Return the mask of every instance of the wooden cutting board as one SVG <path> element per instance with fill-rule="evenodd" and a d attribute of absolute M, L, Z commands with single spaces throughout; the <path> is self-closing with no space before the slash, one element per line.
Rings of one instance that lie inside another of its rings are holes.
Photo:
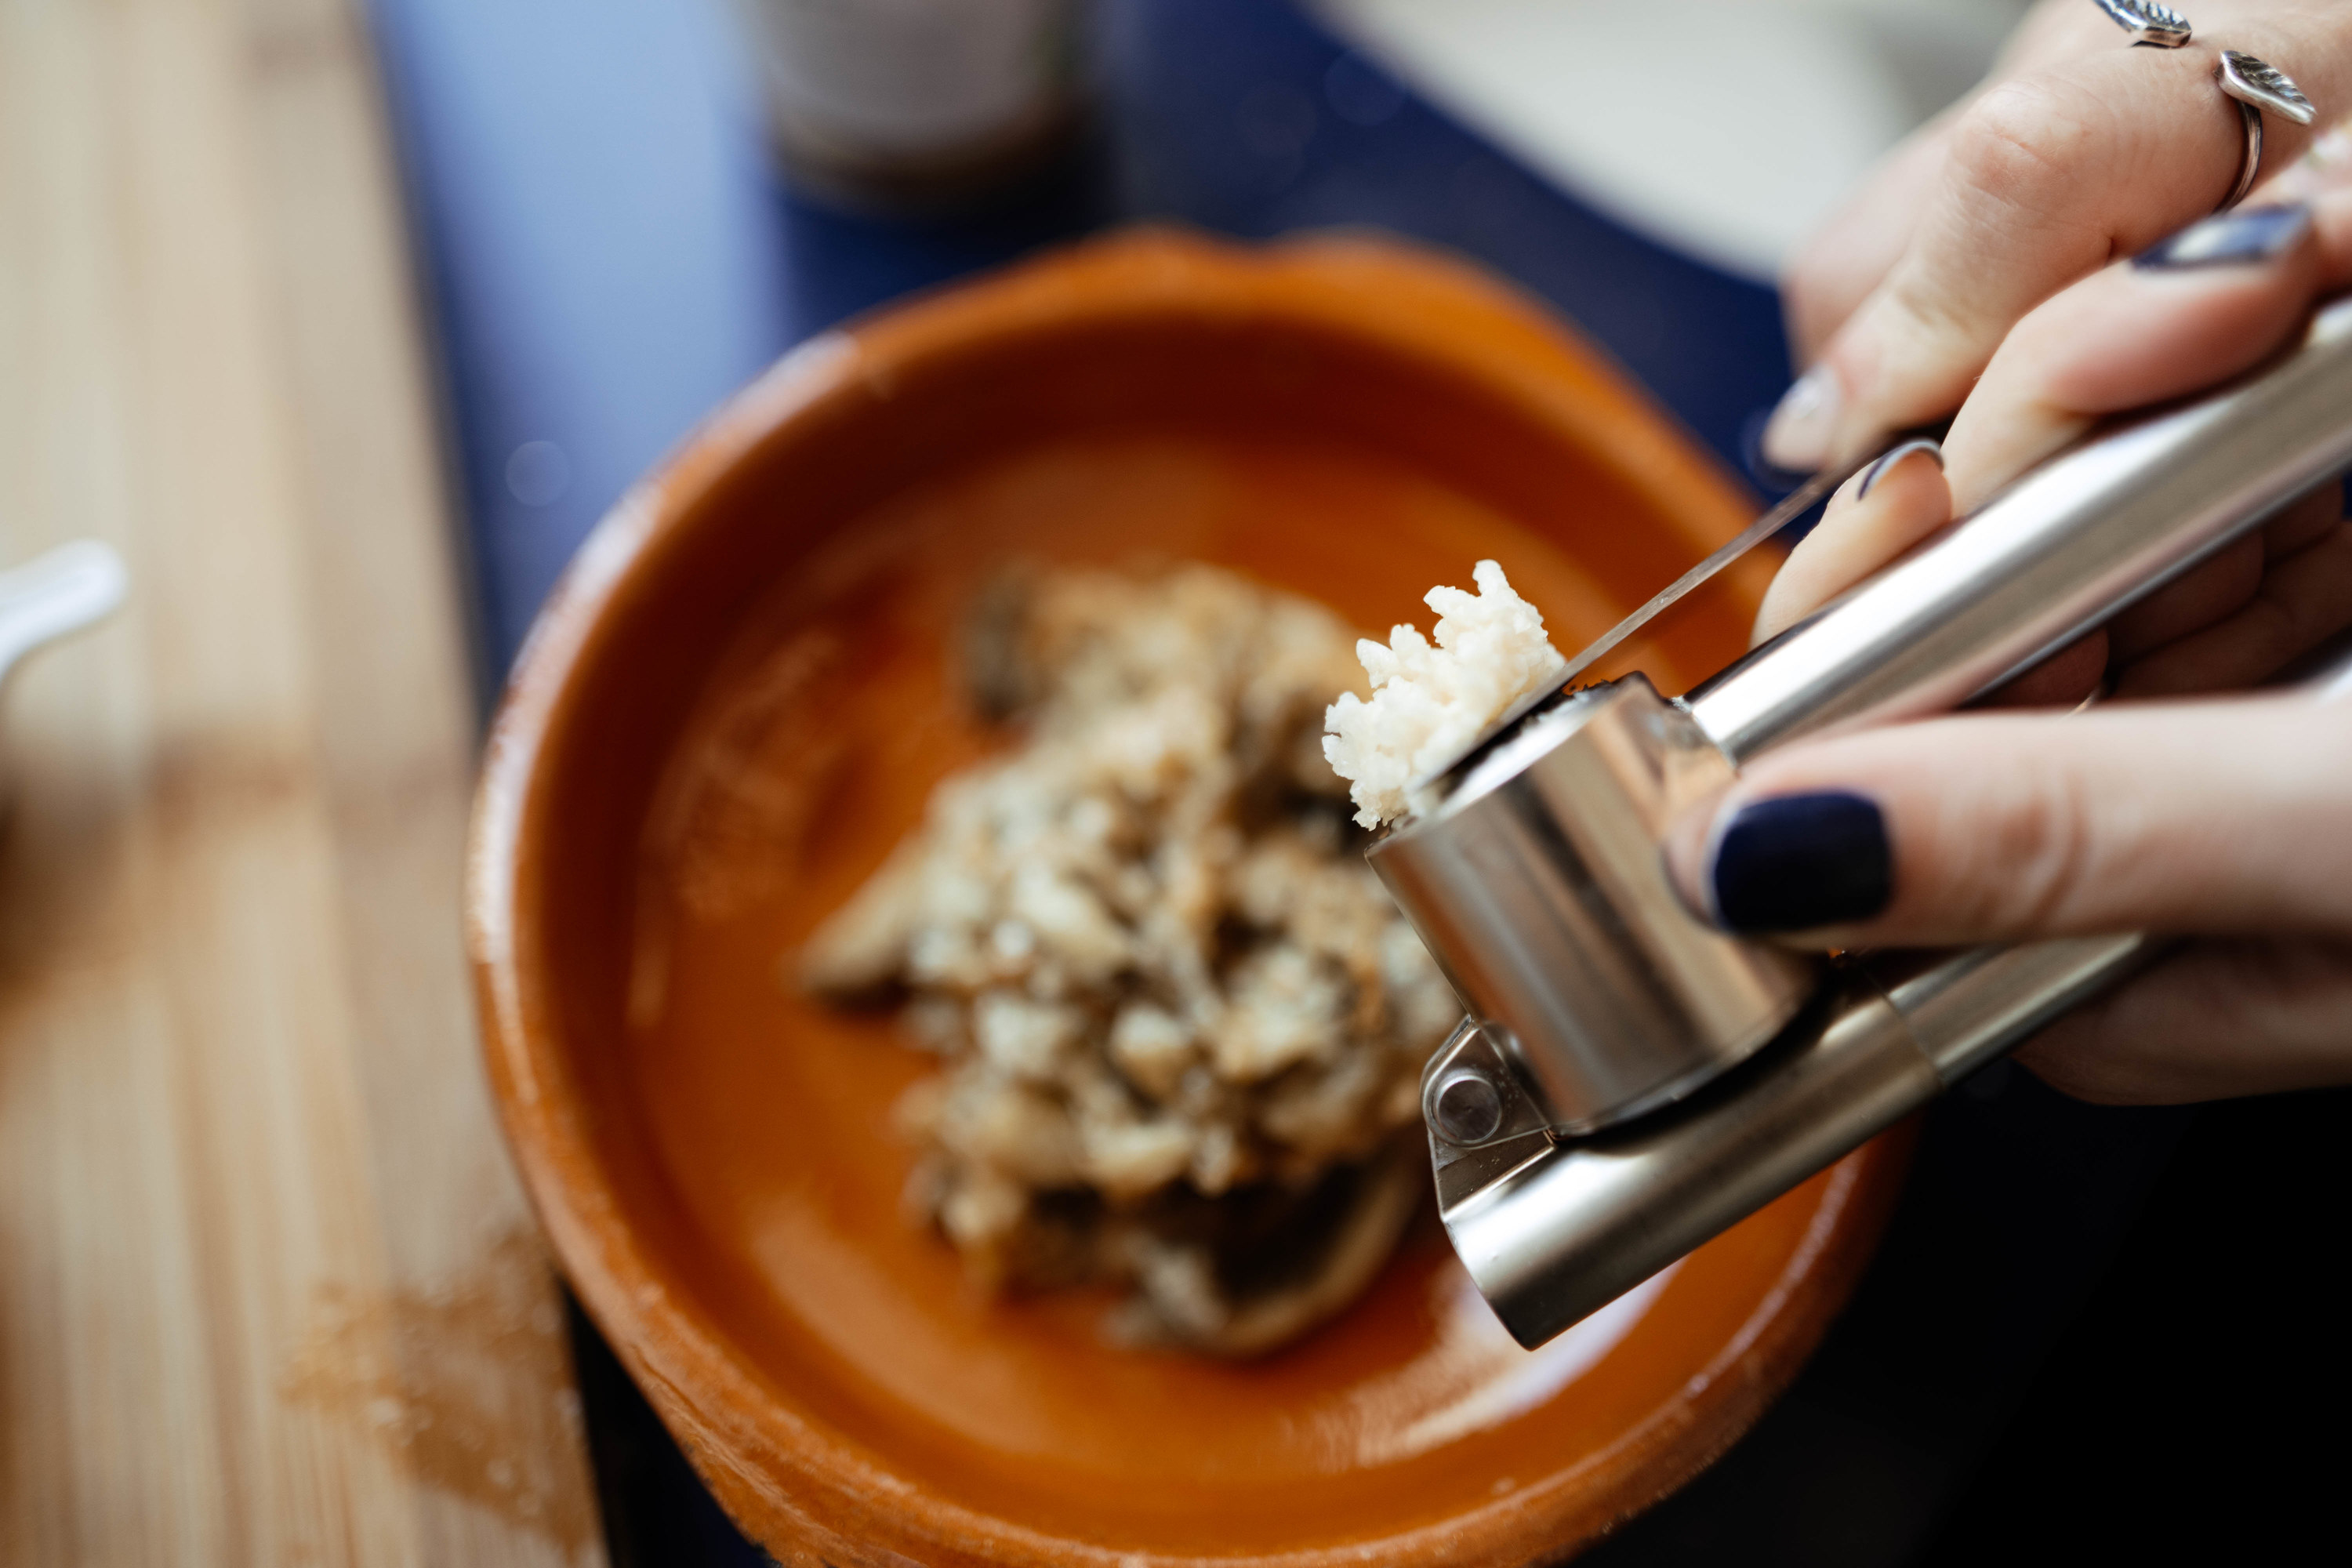
<path fill-rule="evenodd" d="M 457 899 L 474 731 L 451 543 L 393 179 L 364 33 L 347 0 L 53 0 L 0 7 L 0 562 L 86 535 L 113 542 L 131 566 L 131 599 L 111 625 L 40 657 L 11 683 L 5 722 L 14 805 L 0 843 L 0 1563 L 34 1564 L 585 1564 L 602 1561 L 555 1292 L 486 1106 L 461 957 Z"/>

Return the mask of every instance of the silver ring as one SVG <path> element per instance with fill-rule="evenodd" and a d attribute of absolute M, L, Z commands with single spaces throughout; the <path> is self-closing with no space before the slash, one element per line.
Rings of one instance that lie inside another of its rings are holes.
<path fill-rule="evenodd" d="M 2185 16 L 2152 0 L 2095 0 L 2102 12 L 2131 36 L 2135 46 L 2177 48 L 2189 43 L 2192 28 Z"/>
<path fill-rule="evenodd" d="M 2216 210 L 2224 212 L 2237 205 L 2252 188 L 2259 173 L 2263 149 L 2263 110 L 2268 110 L 2298 125 L 2309 126 L 2316 117 L 2315 108 L 2292 79 L 2263 59 L 2242 51 L 2223 49 L 2215 73 L 2222 91 L 2237 103 L 2244 131 L 2244 148 L 2235 185 Z"/>
<path fill-rule="evenodd" d="M 2268 110 L 2302 126 L 2313 123 L 2315 109 L 2293 80 L 2267 62 L 2242 51 L 2223 49 L 2215 74 L 2223 92 L 2238 104 L 2243 132 L 2242 161 L 2233 187 L 2215 211 L 2227 211 L 2243 199 L 2258 178 L 2263 150 L 2264 128 L 2261 111 Z M 2135 47 L 2179 47 L 2190 42 L 2193 29 L 2185 16 L 2153 0 L 2094 0 L 2103 13 L 2131 36 Z"/>

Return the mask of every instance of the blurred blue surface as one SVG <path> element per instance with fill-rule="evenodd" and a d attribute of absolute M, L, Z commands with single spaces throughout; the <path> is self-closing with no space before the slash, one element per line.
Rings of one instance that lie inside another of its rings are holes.
<path fill-rule="evenodd" d="M 1682 258 L 1579 205 L 1402 89 L 1279 0 L 1109 0 L 1096 38 L 1103 130 L 1091 156 L 1006 212 L 932 224 L 857 218 L 795 200 L 770 172 L 757 103 L 726 12 L 713 0 L 374 0 L 373 15 L 441 344 L 491 668 L 503 670 L 561 566 L 605 507 L 705 412 L 793 342 L 859 310 L 1118 218 L 1170 218 L 1252 237 L 1329 226 L 1379 226 L 1461 249 L 1541 293 L 1610 350 L 1727 459 L 1736 456 L 1742 425 L 1786 380 L 1784 344 L 1772 294 Z"/>
<path fill-rule="evenodd" d="M 1244 237 L 1327 226 L 1375 226 L 1457 248 L 1544 295 L 1618 359 L 1727 462 L 1787 378 L 1775 298 L 1652 244 L 1554 189 L 1344 48 L 1284 0 L 1105 0 L 1096 47 L 1101 135 L 1085 155 L 1009 206 L 981 217 L 919 225 L 852 217 L 799 202 L 777 184 L 728 15 L 709 0 L 371 0 L 438 352 L 457 493 L 472 543 L 486 699 L 566 560 L 605 507 L 714 405 L 797 339 L 876 303 L 1118 219 L 1160 216 Z M 1902 1563 L 1916 1552 L 2102 1266 L 2180 1130 L 2179 1116 L 2093 1110 L 2000 1068 L 1932 1112 L 1906 1205 L 1857 1301 L 1789 1396 L 1730 1457 L 1595 1554 L 1594 1562 Z M 573 1332 L 607 1531 L 615 1565 L 761 1562 L 722 1519 L 584 1318 Z"/>
<path fill-rule="evenodd" d="M 774 201 L 723 19 L 704 5 L 620 0 L 383 0 L 373 12 L 432 308 L 467 523 L 475 543 L 485 639 L 499 670 L 509 661 L 538 605 L 587 529 L 624 488 L 719 396 L 751 375 L 792 340 Z"/>
<path fill-rule="evenodd" d="M 1400 87 L 1285 5 L 1260 0 L 1116 0 L 1106 8 L 1102 44 L 1118 204 L 1125 214 L 1170 215 L 1225 233 L 1262 237 L 1302 228 L 1368 226 L 1419 237 L 1462 252 L 1538 293 L 1617 358 L 1697 436 L 1737 468 L 1744 425 L 1788 383 L 1787 348 L 1775 293 L 1685 258 L 1594 212 Z"/>

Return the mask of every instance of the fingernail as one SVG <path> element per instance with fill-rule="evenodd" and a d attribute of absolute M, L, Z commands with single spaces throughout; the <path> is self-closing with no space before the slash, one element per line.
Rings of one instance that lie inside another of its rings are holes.
<path fill-rule="evenodd" d="M 2311 228 L 2312 214 L 2308 205 L 2298 204 L 2237 209 L 2207 218 L 2176 233 L 2134 258 L 2134 268 L 2149 270 L 2180 269 L 2213 266 L 2255 264 L 2276 258 L 2300 242 Z"/>
<path fill-rule="evenodd" d="M 1884 910 L 1893 895 L 1891 857 L 1882 813 L 1871 800 L 1847 792 L 1822 792 L 1756 800 L 1738 808 L 1716 834 L 1706 879 L 1718 925 L 1743 933 L 1804 931 L 1865 921 Z"/>
<path fill-rule="evenodd" d="M 1897 465 L 1915 455 L 1925 454 L 1931 458 L 1940 471 L 1946 466 L 1939 443 L 1931 438 L 1916 437 L 1898 444 L 1876 459 L 1863 474 L 1856 494 L 1857 500 L 1866 498 L 1878 481 Z"/>
<path fill-rule="evenodd" d="M 1760 442 L 1763 457 L 1776 467 L 1793 471 L 1812 471 L 1828 460 L 1830 445 L 1843 399 L 1836 376 L 1824 363 L 1807 370 L 1784 394 L 1766 425 Z"/>

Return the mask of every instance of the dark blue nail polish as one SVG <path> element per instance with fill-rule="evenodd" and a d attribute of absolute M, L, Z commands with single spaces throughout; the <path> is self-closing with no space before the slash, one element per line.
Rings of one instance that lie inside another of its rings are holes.
<path fill-rule="evenodd" d="M 1865 921 L 1883 911 L 1892 897 L 1892 862 L 1884 820 L 1877 805 L 1864 796 L 1845 792 L 1825 792 L 1756 800 L 1741 807 L 1717 836 L 1708 873 L 1717 921 L 1730 931 L 1748 933 L 1800 931 Z"/>
<path fill-rule="evenodd" d="M 1857 489 L 1856 500 L 1865 499 L 1881 479 L 1895 466 L 1911 456 L 1924 452 L 1933 458 L 1939 469 L 1945 466 L 1940 444 L 1932 438 L 1917 437 L 1905 441 L 1891 448 L 1872 463 L 1864 474 Z"/>
<path fill-rule="evenodd" d="M 2134 258 L 2133 267 L 2147 270 L 2182 269 L 2211 266 L 2255 264 L 2273 259 L 2299 243 L 2311 228 L 2312 214 L 2308 205 L 2299 204 L 2237 209 L 2208 217 L 2170 236 Z"/>

